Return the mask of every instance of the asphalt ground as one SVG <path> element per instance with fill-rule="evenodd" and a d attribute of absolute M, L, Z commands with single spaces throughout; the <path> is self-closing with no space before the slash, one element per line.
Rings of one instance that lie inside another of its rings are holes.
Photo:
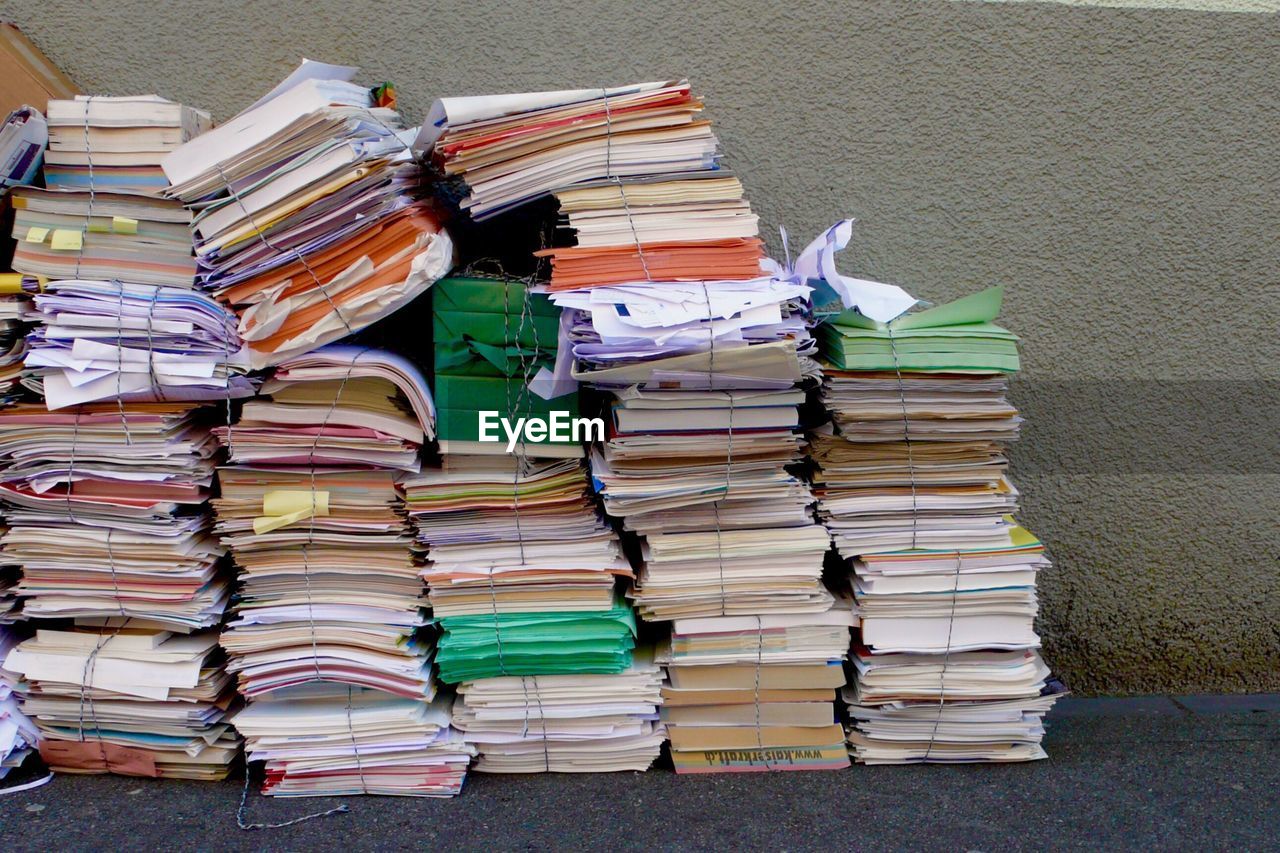
<path fill-rule="evenodd" d="M 1025 765 L 864 767 L 834 772 L 678 776 L 661 766 L 645 774 L 498 776 L 470 773 L 461 797 L 449 800 L 360 797 L 337 799 L 277 800 L 250 793 L 248 820 L 273 823 L 346 802 L 351 811 L 274 830 L 241 831 L 234 820 L 242 782 L 209 784 L 99 776 L 61 776 L 40 789 L 0 797 L 0 850 L 376 850 L 422 849 L 499 850 L 624 849 L 662 850 L 779 849 L 1043 850 L 1050 849 L 1280 849 L 1280 695 L 1064 699 L 1049 717 L 1048 760 Z"/>

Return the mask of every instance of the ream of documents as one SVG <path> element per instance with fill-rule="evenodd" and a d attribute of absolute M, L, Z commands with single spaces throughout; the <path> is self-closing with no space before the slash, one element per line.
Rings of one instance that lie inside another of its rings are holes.
<path fill-rule="evenodd" d="M 103 618 L 119 616 L 144 620 L 183 633 L 219 624 L 231 590 L 220 561 L 225 551 L 212 534 L 207 502 L 211 489 L 216 445 L 209 432 L 208 413 L 182 403 L 119 403 L 90 406 L 63 412 L 48 412 L 43 405 L 20 404 L 0 411 L 0 495 L 9 527 L 0 539 L 0 557 L 21 567 L 23 575 L 15 591 L 24 598 L 23 615 L 41 618 Z"/>
<path fill-rule="evenodd" d="M 847 310 L 819 329 L 823 359 L 829 363 L 819 397 L 831 420 L 809 435 L 819 516 L 848 565 L 860 623 L 851 684 L 844 690 L 851 724 L 847 740 L 854 758 L 868 764 L 933 762 L 1022 761 L 1046 757 L 1040 745 L 1043 716 L 1063 690 L 1036 653 L 1037 574 L 1050 566 L 1040 541 L 1013 520 L 1019 493 L 1008 478 L 1007 445 L 1018 437 L 1022 418 L 1006 398 L 1009 377 L 1019 366 L 1016 336 L 994 324 L 1003 296 L 998 286 L 950 303 L 880 322 Z"/>
<path fill-rule="evenodd" d="M 475 752 L 450 725 L 450 712 L 444 697 L 429 703 L 339 684 L 315 683 L 279 691 L 252 702 L 236 714 L 232 722 L 245 739 L 247 761 L 265 761 L 264 794 L 282 797 L 339 796 L 360 794 L 436 797 L 452 796 L 460 793 L 468 763 Z"/>
<path fill-rule="evenodd" d="M 221 666 L 222 655 L 214 631 L 178 636 L 134 620 L 119 619 L 65 630 L 40 628 L 34 637 L 9 650 L 2 667 L 23 677 L 23 708 L 40 730 L 40 755 L 55 773 L 113 773 L 118 775 L 216 781 L 227 777 L 242 742 L 227 720 L 235 698 L 232 682 Z"/>
<path fill-rule="evenodd" d="M 36 324 L 28 336 L 30 351 L 26 358 L 28 386 L 42 393 L 50 410 L 105 400 L 137 402 L 172 401 L 226 401 L 253 396 L 256 384 L 247 374 L 248 363 L 235 329 L 235 317 L 212 298 L 188 289 L 128 284 L 118 281 L 66 280 L 53 283 L 32 298 L 32 308 L 23 318 Z"/>
<path fill-rule="evenodd" d="M 57 99 L 48 101 L 49 149 L 45 156 L 45 183 L 50 190 L 88 191 L 161 197 L 169 182 L 159 164 L 164 156 L 214 126 L 211 117 L 207 112 L 153 95 L 115 97 L 78 95 L 73 99 Z"/>
<path fill-rule="evenodd" d="M 191 207 L 191 227 L 200 268 L 199 285 L 236 311 L 253 370 L 271 366 L 359 331 L 413 301 L 454 265 L 454 247 L 437 216 L 419 196 L 419 169 L 409 145 L 417 131 L 405 128 L 395 109 L 375 105 L 370 90 L 349 81 L 355 69 L 322 66 L 344 79 L 322 79 L 310 76 L 319 64 L 305 67 L 263 99 L 224 124 L 167 154 L 161 164 L 171 183 L 168 194 Z"/>
<path fill-rule="evenodd" d="M 168 199 L 100 190 L 44 190 L 33 187 L 17 187 L 9 194 L 15 213 L 11 235 L 16 242 L 12 268 L 19 272 L 56 279 L 99 279 L 184 288 L 193 287 L 197 270 L 189 232 L 190 213 L 178 203 Z"/>

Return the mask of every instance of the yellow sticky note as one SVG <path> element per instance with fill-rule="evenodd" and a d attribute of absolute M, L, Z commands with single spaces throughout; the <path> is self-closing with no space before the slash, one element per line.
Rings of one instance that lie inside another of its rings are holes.
<path fill-rule="evenodd" d="M 83 245 L 83 232 L 71 229 L 55 229 L 53 233 L 51 241 L 51 248 L 60 251 L 78 251 L 82 249 Z"/>
<path fill-rule="evenodd" d="M 108 233 L 112 230 L 110 224 L 103 220 L 95 219 L 91 219 L 88 224 L 87 229 L 89 232 L 96 233 Z"/>
<path fill-rule="evenodd" d="M 253 528 L 256 535 L 260 535 L 280 529 L 315 516 L 327 516 L 329 512 L 328 491 L 276 490 L 267 493 L 264 497 L 263 508 L 264 515 L 254 519 Z"/>
<path fill-rule="evenodd" d="M 264 494 L 263 514 L 269 516 L 290 514 L 305 509 L 314 509 L 316 516 L 327 516 L 329 512 L 329 491 L 293 490 L 273 490 Z"/>
<path fill-rule="evenodd" d="M 41 243 L 45 241 L 49 234 L 49 229 L 44 227 L 30 227 L 25 238 L 25 242 L 34 243 Z"/>
<path fill-rule="evenodd" d="M 121 216 L 113 216 L 112 221 L 112 229 L 115 233 L 128 234 L 136 234 L 138 229 L 138 220 Z"/>
<path fill-rule="evenodd" d="M 0 294 L 19 294 L 23 293 L 22 283 L 23 275 L 16 273 L 2 273 L 0 276 Z"/>

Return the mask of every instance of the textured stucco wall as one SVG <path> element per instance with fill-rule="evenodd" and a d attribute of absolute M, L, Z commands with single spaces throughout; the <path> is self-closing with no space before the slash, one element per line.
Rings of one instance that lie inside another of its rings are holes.
<path fill-rule="evenodd" d="M 730 159 L 771 231 L 781 222 L 800 243 L 840 216 L 854 214 L 863 222 L 842 266 L 940 302 L 999 281 L 1008 287 L 1004 323 L 1024 336 L 1025 371 L 1015 395 L 1030 423 L 1015 459 L 1026 523 L 1049 542 L 1056 565 L 1042 579 L 1043 627 L 1051 661 L 1077 690 L 1095 692 L 1280 690 L 1280 465 L 1277 461 L 1280 191 L 1280 29 L 1275 15 L 1049 4 L 894 0 L 778 3 L 760 0 L 468 2 L 209 2 L 205 0 L 0 0 L 0 15 L 17 22 L 88 91 L 121 94 L 155 91 L 229 116 L 268 88 L 304 55 L 364 66 L 367 80 L 393 79 L 412 118 L 440 95 L 612 84 L 686 74 L 705 95 Z"/>

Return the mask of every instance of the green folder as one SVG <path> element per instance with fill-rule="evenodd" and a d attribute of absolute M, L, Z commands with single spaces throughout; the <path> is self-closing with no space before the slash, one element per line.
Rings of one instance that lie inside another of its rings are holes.
<path fill-rule="evenodd" d="M 439 280 L 433 287 L 434 374 L 433 393 L 437 409 L 437 430 L 440 441 L 475 441 L 479 440 L 478 411 L 487 410 L 508 418 L 547 417 L 551 411 L 566 411 L 571 418 L 579 415 L 577 392 L 546 401 L 529 390 L 526 383 L 542 368 L 552 369 L 556 358 L 560 310 L 545 295 L 528 293 L 524 281 L 481 277 L 453 276 Z"/>
<path fill-rule="evenodd" d="M 594 673 L 617 674 L 629 668 L 635 641 L 636 625 L 633 609 L 618 601 L 611 610 L 604 611 L 497 614 L 488 614 L 476 616 L 452 616 L 438 620 L 444 632 L 438 642 L 436 660 L 440 680 L 450 683 L 502 676 L 521 676 Z"/>
<path fill-rule="evenodd" d="M 904 315 L 886 324 L 873 321 L 854 311 L 846 311 L 817 329 L 822 354 L 833 367 L 846 370 L 936 372 L 1016 372 L 1020 366 L 1017 348 L 1017 336 L 992 322 L 1000 310 L 1003 288 L 997 286 L 946 304 L 917 313 Z"/>

